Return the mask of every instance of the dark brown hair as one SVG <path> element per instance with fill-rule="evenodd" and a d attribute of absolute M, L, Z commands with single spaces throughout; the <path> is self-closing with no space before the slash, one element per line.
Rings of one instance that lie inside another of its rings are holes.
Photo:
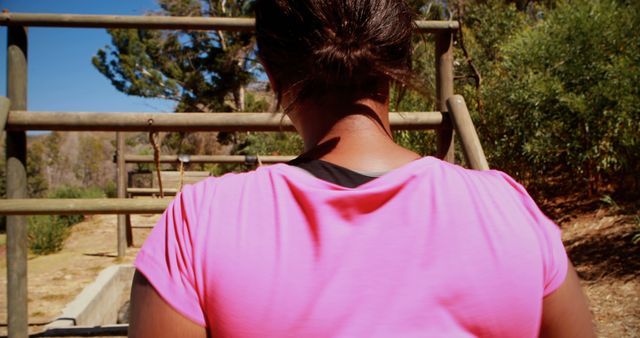
<path fill-rule="evenodd" d="M 307 99 L 321 99 L 327 95 L 347 95 L 349 100 L 373 96 L 384 80 L 409 85 L 411 81 L 411 38 L 414 26 L 414 16 L 403 0 L 257 0 L 256 5 L 256 26 L 258 55 L 271 77 L 279 103 L 284 92 L 288 92 L 296 102 Z"/>

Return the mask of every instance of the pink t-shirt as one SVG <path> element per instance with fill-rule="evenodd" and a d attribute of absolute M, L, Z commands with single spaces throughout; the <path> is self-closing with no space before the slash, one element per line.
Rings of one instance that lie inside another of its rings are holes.
<path fill-rule="evenodd" d="M 558 227 L 543 214 L 521 186 L 505 174 L 497 171 L 473 171 L 428 157 L 410 163 L 356 188 L 345 188 L 316 178 L 298 168 L 283 164 L 260 168 L 252 172 L 213 178 L 185 188 L 170 205 L 145 243 L 135 262 L 137 268 L 173 308 L 197 324 L 207 327 L 213 336 L 244 337 L 536 337 L 539 331 L 543 297 L 559 287 L 566 275 L 567 262 Z"/>

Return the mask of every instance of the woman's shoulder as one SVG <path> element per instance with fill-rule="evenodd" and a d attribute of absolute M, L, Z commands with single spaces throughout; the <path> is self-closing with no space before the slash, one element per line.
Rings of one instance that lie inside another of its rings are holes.
<path fill-rule="evenodd" d="M 486 170 L 479 170 L 467 168 L 461 165 L 449 162 L 433 157 L 424 157 L 416 168 L 416 172 L 423 175 L 429 175 L 434 176 L 438 179 L 453 181 L 459 181 L 463 183 L 467 186 L 477 185 L 482 186 L 488 185 L 493 186 L 497 185 L 502 186 L 507 186 L 523 190 L 522 186 L 508 174 L 502 171 L 494 169 Z"/>
<path fill-rule="evenodd" d="M 405 185 L 416 180 L 427 182 L 430 187 L 445 187 L 451 192 L 482 191 L 488 193 L 509 194 L 523 194 L 528 197 L 525 189 L 509 175 L 499 170 L 489 170 L 483 171 L 473 170 L 432 157 L 423 157 L 385 174 L 355 189 L 344 188 L 332 183 L 319 179 L 295 166 L 283 163 L 259 167 L 248 172 L 229 173 L 216 177 L 210 177 L 197 183 L 185 186 L 182 191 L 183 198 L 193 200 L 208 200 L 216 195 L 228 198 L 242 194 L 250 193 L 256 195 L 274 190 L 295 188 L 305 190 L 312 189 L 314 193 L 323 190 L 358 190 L 362 193 L 380 186 L 399 185 Z"/>
<path fill-rule="evenodd" d="M 269 184 L 270 178 L 273 174 L 274 167 L 279 166 L 284 164 L 259 167 L 253 170 L 245 172 L 231 172 L 218 176 L 212 176 L 193 184 L 189 184 L 184 186 L 180 194 L 182 199 L 198 201 L 208 201 L 214 198 L 222 198 L 253 190 L 262 185 Z"/>

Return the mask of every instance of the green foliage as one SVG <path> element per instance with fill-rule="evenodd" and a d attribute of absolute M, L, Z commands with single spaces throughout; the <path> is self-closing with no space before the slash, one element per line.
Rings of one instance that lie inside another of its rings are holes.
<path fill-rule="evenodd" d="M 62 249 L 65 240 L 69 234 L 69 230 L 71 226 L 80 222 L 84 219 L 84 215 L 71 215 L 59 216 L 48 215 L 44 216 L 28 216 L 28 232 L 29 248 L 33 253 L 43 255 L 53 253 Z M 83 188 L 68 186 L 63 186 L 54 190 L 49 194 L 49 198 L 71 199 L 90 198 L 104 198 L 105 194 L 100 188 L 96 187 Z"/>
<path fill-rule="evenodd" d="M 524 26 L 526 22 L 526 15 L 517 9 L 515 5 L 507 3 L 501 0 L 490 0 L 475 6 L 469 7 L 465 14 L 464 21 L 466 44 L 474 58 L 480 67 L 481 72 L 485 73 L 493 64 L 498 58 L 499 48 L 504 42 L 509 40 L 512 35 L 520 31 Z"/>
<path fill-rule="evenodd" d="M 92 61 L 95 67 L 112 82 L 115 88 L 129 95 L 169 99 L 178 102 L 177 111 L 224 111 L 241 110 L 226 102 L 227 95 L 235 93 L 250 81 L 253 62 L 249 56 L 252 52 L 254 39 L 251 33 L 212 31 L 174 31 L 119 29 L 109 29 L 113 44 L 99 50 Z M 230 16 L 236 17 L 252 15 L 253 1 L 158 0 L 161 9 L 159 14 L 177 16 Z"/>
<path fill-rule="evenodd" d="M 29 248 L 34 254 L 43 255 L 54 253 L 62 249 L 64 244 L 64 240 L 69 236 L 69 228 L 59 217 L 44 215 L 42 216 L 28 216 L 28 234 Z"/>
<path fill-rule="evenodd" d="M 136 172 L 150 172 L 155 170 L 155 164 L 151 163 L 136 163 Z M 143 148 L 138 151 L 138 155 L 153 155 L 153 150 L 149 148 Z"/>
<path fill-rule="evenodd" d="M 117 196 L 117 186 L 115 182 L 116 181 L 108 181 L 102 189 L 106 198 L 116 198 Z"/>
<path fill-rule="evenodd" d="M 91 61 L 97 70 L 110 80 L 116 89 L 128 95 L 172 100 L 176 102 L 176 112 L 220 112 L 245 111 L 244 96 L 244 88 L 253 79 L 253 75 L 258 68 L 254 49 L 255 41 L 254 34 L 250 32 L 233 32 L 213 30 L 209 31 L 110 29 L 111 44 L 98 51 Z M 161 10 L 157 14 L 170 16 L 219 17 L 248 17 L 253 15 L 253 0 L 158 0 Z M 196 135 L 189 133 L 170 133 L 163 138 L 162 145 L 174 153 L 185 154 L 201 154 L 201 144 L 207 142 Z M 230 143 L 235 140 L 226 133 L 221 133 L 221 142 Z"/>
<path fill-rule="evenodd" d="M 80 141 L 78 153 L 78 160 L 74 169 L 75 177 L 81 181 L 83 185 L 87 185 L 94 184 L 105 176 L 103 165 L 105 160 L 109 158 L 109 154 L 106 151 L 101 139 L 88 135 L 80 137 Z"/>
<path fill-rule="evenodd" d="M 48 198 L 59 199 L 78 199 L 101 198 L 106 198 L 104 191 L 98 187 L 90 187 L 86 188 L 70 186 L 62 186 L 50 192 Z M 61 221 L 60 222 L 66 226 L 70 226 L 82 221 L 85 217 L 82 215 L 66 215 L 64 216 L 54 216 Z"/>
<path fill-rule="evenodd" d="M 31 198 L 43 197 L 48 189 L 48 183 L 44 174 L 44 170 L 41 159 L 44 147 L 41 143 L 36 143 L 30 146 L 27 153 L 27 184 L 28 196 Z"/>
<path fill-rule="evenodd" d="M 64 157 L 61 151 L 63 140 L 62 132 L 54 131 L 48 135 L 43 143 L 45 148 L 43 152 L 44 165 L 48 173 L 47 177 L 50 182 L 56 180 L 61 177 L 63 172 L 68 169 L 67 167 L 69 160 L 66 155 Z"/>
<path fill-rule="evenodd" d="M 393 132 L 394 141 L 400 145 L 422 155 L 435 155 L 436 151 L 436 135 L 434 131 L 417 131 L 403 130 Z M 435 110 L 435 101 L 430 97 L 426 97 L 414 91 L 405 92 L 396 109 L 391 109 L 410 114 L 417 111 L 431 111 Z M 399 95 L 397 90 L 393 89 L 391 93 L 391 101 L 395 103 Z"/>
<path fill-rule="evenodd" d="M 48 185 L 44 172 L 43 164 L 41 160 L 41 157 L 44 151 L 42 143 L 38 142 L 29 145 L 29 149 L 27 153 L 27 193 L 30 198 L 37 198 L 42 197 L 47 193 Z M 0 154 L 0 198 L 6 198 L 6 156 L 3 150 Z M 0 232 L 4 232 L 6 229 L 6 216 L 0 216 Z M 0 148 L 4 150 L 4 145 L 3 144 Z"/>
<path fill-rule="evenodd" d="M 601 182 L 640 169 L 640 140 L 637 132 L 640 119 L 640 90 L 637 84 L 640 79 L 640 42 L 636 33 L 639 27 L 638 12 L 611 0 L 577 0 L 562 2 L 542 21 L 520 31 L 498 48 L 500 62 L 491 72 L 484 93 L 487 109 L 479 127 L 492 164 L 523 176 L 544 178 L 542 174 L 562 171 L 567 182 L 586 183 L 593 189 Z"/>
<path fill-rule="evenodd" d="M 303 143 L 301 138 L 297 133 L 289 132 L 251 132 L 246 134 L 243 142 L 235 153 L 243 155 L 283 155 L 298 154 L 302 152 L 303 148 Z"/>
<path fill-rule="evenodd" d="M 269 102 L 263 97 L 260 97 L 257 93 L 247 92 L 245 99 L 245 110 L 249 112 L 267 112 L 270 108 Z"/>

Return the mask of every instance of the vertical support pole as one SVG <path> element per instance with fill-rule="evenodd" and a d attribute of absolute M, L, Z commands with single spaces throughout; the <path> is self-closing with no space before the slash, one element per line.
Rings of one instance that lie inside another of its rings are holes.
<path fill-rule="evenodd" d="M 126 197 L 126 185 L 127 175 L 124 155 L 125 143 L 124 132 L 116 132 L 116 151 L 117 173 L 117 197 L 121 199 Z M 124 257 L 127 245 L 126 234 L 126 215 L 120 213 L 117 217 L 117 245 L 118 257 Z"/>
<path fill-rule="evenodd" d="M 7 281 L 8 305 L 8 338 L 23 338 L 28 336 L 28 323 L 27 264 L 27 256 L 28 252 L 27 239 L 27 221 L 25 216 L 7 216 Z M 7 91 L 12 110 L 26 110 L 27 106 L 27 28 L 19 26 L 9 26 L 7 42 Z M 26 150 L 27 152 L 26 131 L 12 131 L 6 133 L 6 194 L 8 199 L 27 198 Z"/>
<path fill-rule="evenodd" d="M 436 100 L 437 110 L 444 113 L 448 111 L 446 100 L 454 94 L 453 52 L 453 33 L 450 29 L 436 34 L 435 50 L 436 82 Z M 455 163 L 454 130 L 449 118 L 437 131 L 437 157 L 446 161 Z"/>
<path fill-rule="evenodd" d="M 131 216 L 132 215 L 128 214 L 126 216 L 126 236 L 127 246 L 129 247 L 133 247 L 133 236 L 132 231 Z M 125 187 L 125 188 L 128 187 L 128 183 Z"/>

